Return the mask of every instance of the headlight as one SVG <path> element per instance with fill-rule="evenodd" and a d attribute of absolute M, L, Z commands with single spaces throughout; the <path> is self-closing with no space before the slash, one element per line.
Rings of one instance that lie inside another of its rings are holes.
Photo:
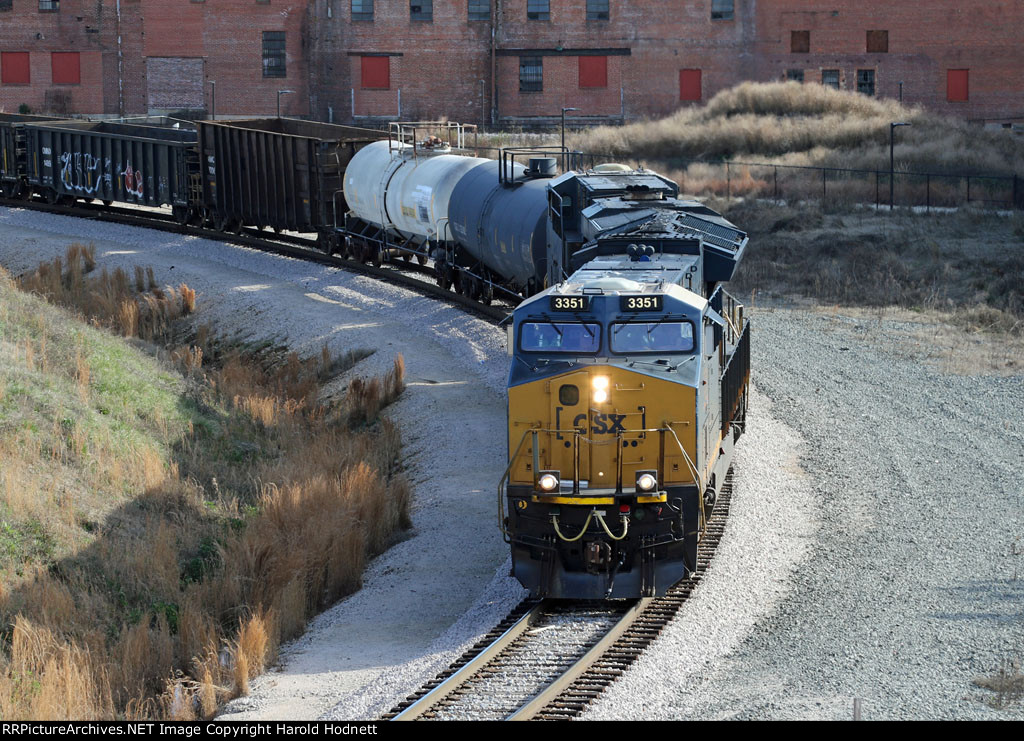
<path fill-rule="evenodd" d="M 558 490 L 560 482 L 559 472 L 555 471 L 542 471 L 538 479 L 538 485 L 541 490 L 549 492 Z"/>
<path fill-rule="evenodd" d="M 607 390 L 610 384 L 608 376 L 595 376 L 592 381 L 592 388 L 595 390 Z"/>
<path fill-rule="evenodd" d="M 636 489 L 639 491 L 650 492 L 656 490 L 658 485 L 657 476 L 655 471 L 638 471 L 636 477 Z"/>
<path fill-rule="evenodd" d="M 596 403 L 600 404 L 606 402 L 608 399 L 608 391 L 601 389 L 597 389 L 592 392 L 592 400 Z"/>

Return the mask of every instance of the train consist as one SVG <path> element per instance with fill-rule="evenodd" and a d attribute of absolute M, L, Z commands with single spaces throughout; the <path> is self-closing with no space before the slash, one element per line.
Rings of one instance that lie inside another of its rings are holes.
<path fill-rule="evenodd" d="M 55 120 L 0 114 L 0 183 L 5 198 L 41 197 L 52 203 L 92 200 L 170 207 L 178 220 L 232 232 L 247 226 L 316 233 L 323 250 L 377 263 L 398 256 L 432 261 L 438 284 L 486 303 L 502 293 L 520 300 L 508 326 L 511 366 L 508 383 L 508 464 L 499 484 L 499 524 L 512 552 L 514 574 L 535 596 L 603 599 L 658 596 L 695 568 L 698 542 L 727 477 L 746 416 L 750 366 L 750 331 L 742 306 L 725 291 L 747 245 L 747 234 L 699 202 L 680 198 L 676 183 L 652 172 L 611 164 L 558 172 L 558 159 L 571 157 L 565 150 L 503 150 L 500 161 L 456 154 L 449 143 L 402 123 L 387 132 L 284 119 L 200 123 L 183 127 Z"/>
<path fill-rule="evenodd" d="M 442 285 L 455 283 L 463 293 L 488 299 L 497 289 L 528 297 L 517 306 L 508 329 L 512 361 L 508 384 L 508 466 L 499 485 L 499 522 L 512 551 L 514 575 L 536 596 L 582 599 L 658 596 L 696 567 L 697 546 L 731 467 L 735 445 L 745 427 L 750 365 L 750 332 L 742 307 L 722 287 L 732 276 L 747 244 L 747 234 L 699 202 L 679 198 L 678 186 L 656 173 L 611 164 L 557 175 L 556 159 L 536 150 L 506 150 L 499 161 L 417 150 L 417 146 L 382 142 L 367 145 L 352 158 L 345 179 L 347 238 L 364 250 L 387 242 L 430 253 Z"/>

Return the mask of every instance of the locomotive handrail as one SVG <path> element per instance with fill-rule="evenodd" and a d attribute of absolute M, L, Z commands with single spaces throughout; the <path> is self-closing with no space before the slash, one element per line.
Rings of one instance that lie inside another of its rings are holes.
<path fill-rule="evenodd" d="M 527 434 L 530 434 L 533 430 L 527 429 L 522 436 L 514 454 L 510 458 L 509 462 L 498 484 L 499 522 L 499 527 L 506 543 L 512 543 L 507 529 L 505 526 L 505 516 L 503 490 L 506 481 L 510 475 L 513 466 L 518 458 L 521 449 Z"/>
<path fill-rule="evenodd" d="M 534 477 L 538 476 L 539 464 L 539 453 L 538 442 L 540 434 L 558 434 L 571 432 L 569 430 L 538 427 L 529 427 L 525 430 L 498 484 L 499 525 L 506 543 L 510 543 L 511 539 L 505 524 L 505 497 L 506 483 L 510 480 L 511 470 L 519 459 L 522 448 L 529 434 L 534 440 L 532 452 Z M 659 428 L 629 429 L 625 433 L 645 434 L 658 432 L 661 438 L 660 466 L 664 466 L 664 433 L 670 433 L 687 465 L 694 482 L 698 487 L 698 503 L 702 527 L 706 520 L 703 496 L 706 487 L 704 479 L 685 449 L 671 425 Z M 573 451 L 574 464 L 573 489 L 574 494 L 578 494 L 579 470 L 579 445 L 581 441 L 593 445 L 609 444 L 621 440 L 621 434 L 616 436 L 615 440 L 594 440 L 583 435 L 575 428 Z M 618 467 L 616 492 L 622 493 L 621 469 L 622 447 L 620 443 L 617 447 L 617 463 Z M 659 474 L 659 484 L 663 483 L 663 469 Z"/>

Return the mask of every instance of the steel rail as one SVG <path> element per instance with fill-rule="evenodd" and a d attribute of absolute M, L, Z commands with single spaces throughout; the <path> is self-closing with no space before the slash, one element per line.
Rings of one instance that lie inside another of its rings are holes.
<path fill-rule="evenodd" d="M 705 534 L 698 545 L 696 570 L 673 586 L 664 596 L 639 600 L 627 610 L 613 626 L 573 664 L 542 690 L 521 704 L 505 720 L 562 720 L 577 717 L 632 665 L 645 649 L 649 648 L 687 601 L 706 573 L 725 530 L 731 503 L 733 485 L 731 469 L 723 483 L 718 501 L 706 525 Z M 421 719 L 454 693 L 470 693 L 462 689 L 483 671 L 501 672 L 499 655 L 519 638 L 554 601 L 546 600 L 534 607 L 528 624 L 525 617 L 516 623 L 517 634 L 502 642 L 500 649 L 493 643 L 484 644 L 466 665 L 455 664 L 447 677 L 442 674 L 421 690 L 385 715 L 384 719 Z M 505 638 L 507 630 L 498 637 Z"/>
<path fill-rule="evenodd" d="M 531 609 L 487 647 L 453 674 L 401 712 L 391 719 L 397 721 L 416 720 L 433 707 L 453 693 L 493 660 L 506 648 L 525 633 L 538 619 L 549 606 L 547 602 L 540 602 Z"/>
<path fill-rule="evenodd" d="M 547 687 L 524 704 L 515 712 L 505 719 L 511 721 L 520 721 L 532 719 L 552 702 L 566 691 L 608 651 L 633 624 L 650 603 L 652 598 L 644 598 L 637 601 L 607 633 L 582 657 L 569 669 Z"/>

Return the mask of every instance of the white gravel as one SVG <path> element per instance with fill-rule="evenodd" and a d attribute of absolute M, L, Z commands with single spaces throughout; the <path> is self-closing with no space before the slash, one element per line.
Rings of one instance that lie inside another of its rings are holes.
<path fill-rule="evenodd" d="M 867 320 L 799 308 L 753 311 L 753 367 L 760 395 L 753 398 L 750 436 L 741 442 L 735 504 L 722 549 L 684 614 L 637 668 L 586 716 L 592 718 L 849 719 L 857 697 L 865 719 L 1024 718 L 1024 702 L 998 711 L 989 706 L 993 696 L 971 684 L 977 676 L 994 674 L 1005 660 L 1024 659 L 1024 570 L 1018 540 L 1024 533 L 1024 414 L 1022 377 L 951 376 L 924 362 L 904 338 L 911 329 L 891 320 Z M 779 420 L 800 431 L 800 444 Z"/>
<path fill-rule="evenodd" d="M 630 673 L 614 685 L 583 718 L 587 719 L 663 719 L 677 717 L 690 692 L 704 681 L 706 674 L 738 647 L 760 621 L 770 615 L 790 593 L 793 572 L 804 565 L 819 527 L 818 508 L 809 478 L 797 464 L 805 443 L 793 430 L 774 419 L 771 401 L 755 390 L 750 401 L 748 429 L 739 444 L 734 472 L 734 493 L 726 529 L 707 574 L 667 630 L 641 658 Z"/>
<path fill-rule="evenodd" d="M 994 710 L 971 680 L 996 671 L 1004 659 L 1024 659 L 1024 558 L 1014 554 L 1024 533 L 1021 482 L 1024 477 L 1024 377 L 950 376 L 915 356 L 895 321 L 857 319 L 798 307 L 753 310 L 754 391 L 748 432 L 739 449 L 732 515 L 713 566 L 678 619 L 586 718 L 848 718 L 858 697 L 866 718 L 1024 718 L 1024 703 Z M 380 348 L 354 372 L 381 372 L 401 350 L 409 368 L 410 390 L 392 411 L 404 429 L 415 483 L 414 535 L 371 563 L 363 589 L 313 621 L 308 634 L 283 651 L 281 666 L 255 683 L 253 695 L 229 706 L 229 718 L 373 718 L 442 669 L 502 617 L 524 594 L 507 575 L 507 549 L 496 529 L 495 485 L 504 467 L 504 381 L 508 366 L 500 330 L 406 291 L 330 269 L 204 240 L 0 208 L 0 263 L 17 273 L 62 253 L 70 237 L 96 243 L 101 265 L 153 265 L 163 283 L 187 282 L 200 291 L 200 310 L 226 332 L 287 338 L 298 350 Z"/>
<path fill-rule="evenodd" d="M 505 466 L 505 409 L 503 395 L 507 366 L 503 332 L 452 307 L 367 278 L 312 264 L 202 239 L 23 210 L 0 208 L 0 263 L 15 275 L 62 254 L 71 240 L 95 244 L 99 268 L 153 266 L 159 283 L 187 283 L 198 291 L 199 316 L 227 336 L 276 337 L 303 353 L 318 353 L 325 341 L 335 353 L 359 347 L 379 350 L 350 372 L 364 375 L 387 370 L 399 351 L 406 359 L 408 390 L 389 412 L 402 426 L 409 473 L 415 485 L 412 536 L 373 561 L 366 572 L 363 589 L 316 618 L 304 636 L 282 651 L 280 666 L 254 682 L 252 694 L 226 708 L 229 719 L 306 719 L 319 717 L 344 699 L 358 715 L 351 696 L 393 686 L 397 697 L 414 688 L 417 665 L 431 675 L 448 663 L 459 649 L 490 629 L 523 597 L 522 589 L 508 577 L 507 550 L 497 527 L 496 485 Z M 380 679 L 387 669 L 413 662 L 403 679 Z"/>

